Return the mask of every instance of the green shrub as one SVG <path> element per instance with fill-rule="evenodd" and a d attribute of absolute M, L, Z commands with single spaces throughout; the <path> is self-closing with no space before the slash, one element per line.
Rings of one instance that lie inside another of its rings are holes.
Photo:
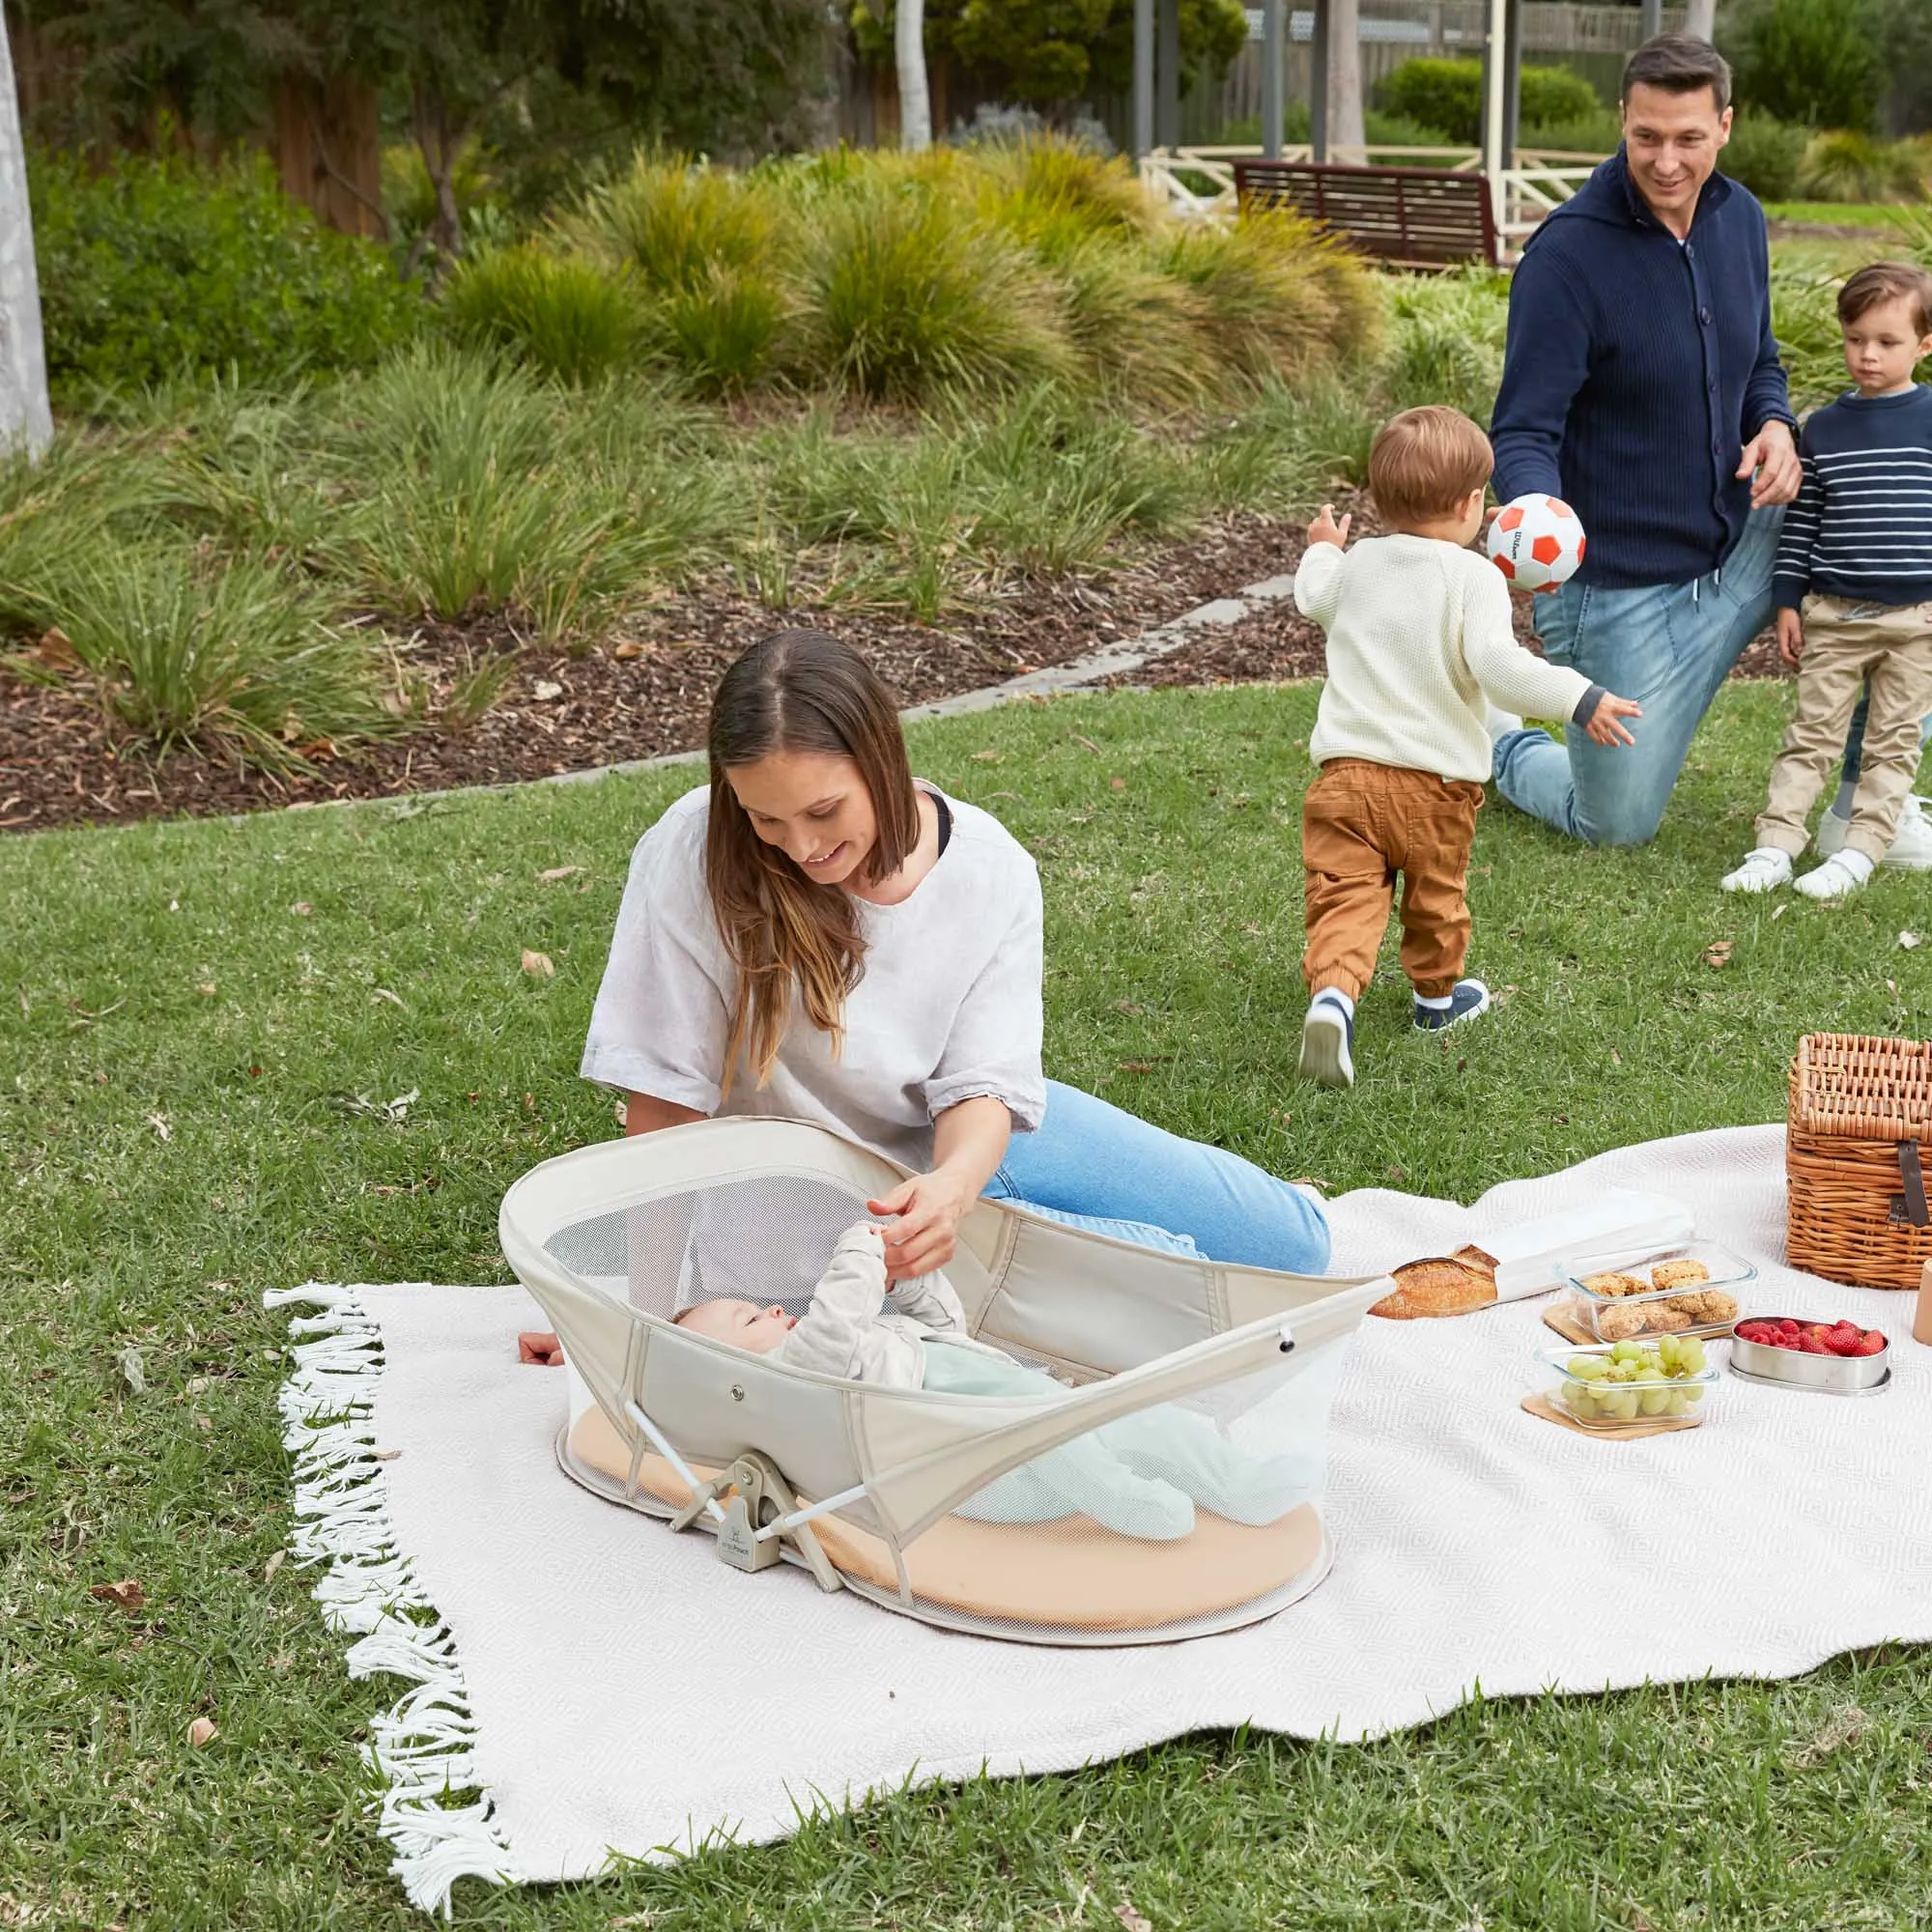
<path fill-rule="evenodd" d="M 989 145 L 976 152 L 981 212 L 1024 240 L 1034 241 L 1043 233 L 1080 237 L 1102 233 L 1119 239 L 1143 234 L 1154 227 L 1157 211 L 1127 162 L 1096 154 L 1092 148 L 1043 134 L 1013 142 Z"/>
<path fill-rule="evenodd" d="M 251 559 L 213 565 L 197 548 L 151 543 L 96 554 L 41 594 L 44 616 L 64 631 L 109 718 L 164 752 L 193 743 L 230 752 L 275 770 L 302 763 L 301 748 L 323 739 L 341 745 L 392 728 L 377 698 L 375 653 L 363 634 L 331 627 L 317 605 L 283 570 Z"/>
<path fill-rule="evenodd" d="M 1229 228 L 1183 230 L 1166 243 L 1159 258 L 1165 270 L 1191 290 L 1199 305 L 1203 329 L 1219 367 L 1258 382 L 1274 375 L 1293 380 L 1342 358 L 1372 353 L 1379 330 L 1375 278 L 1355 257 L 1291 213 L 1252 212 Z"/>
<path fill-rule="evenodd" d="M 1749 188 L 1761 201 L 1780 201 L 1792 198 L 1809 134 L 1808 129 L 1777 120 L 1775 116 L 1754 108 L 1741 108 L 1734 116 L 1730 136 L 1718 160 L 1721 171 Z"/>
<path fill-rule="evenodd" d="M 1867 0 L 1744 0 L 1725 35 L 1736 71 L 1739 100 L 1783 120 L 1810 127 L 1869 131 L 1875 128 L 1884 82 L 1875 14 Z"/>
<path fill-rule="evenodd" d="M 97 176 L 73 156 L 37 156 L 29 172 L 49 382 L 58 400 L 73 402 L 99 389 L 136 387 L 181 376 L 231 371 L 243 383 L 281 385 L 302 373 L 366 366 L 417 327 L 422 305 L 414 290 L 399 282 L 380 246 L 329 231 L 277 190 L 265 160 L 210 169 L 183 159 L 122 155 Z"/>
<path fill-rule="evenodd" d="M 1805 147 L 1797 170 L 1796 186 L 1799 196 L 1817 200 L 1863 203 L 1918 200 L 1926 188 L 1926 155 L 1913 142 L 1885 143 L 1858 131 L 1835 130 L 1816 134 Z"/>
<path fill-rule="evenodd" d="M 138 537 L 154 522 L 167 496 L 151 450 L 140 443 L 118 445 L 93 435 L 64 428 L 36 461 L 17 449 L 0 456 L 0 626 L 13 631 L 39 631 L 48 622 L 42 599 L 47 585 L 72 577 L 87 561 Z"/>
<path fill-rule="evenodd" d="M 1773 266 L 1771 280 L 1772 321 L 1794 407 L 1802 409 L 1828 402 L 1849 385 L 1843 360 L 1842 333 L 1835 308 L 1837 282 L 1831 277 Z"/>
<path fill-rule="evenodd" d="M 690 475 L 661 451 L 646 450 L 628 461 L 596 439 L 597 399 L 573 405 L 522 372 L 456 352 L 420 350 L 395 359 L 343 396 L 334 457 L 341 472 L 372 481 L 344 517 L 333 559 L 383 610 L 452 620 L 504 611 L 526 617 L 547 641 L 589 630 L 663 576 L 697 560 L 719 511 L 717 483 Z"/>
<path fill-rule="evenodd" d="M 882 168 L 875 179 L 827 200 L 816 215 L 803 262 L 798 337 L 799 365 L 807 375 L 873 398 L 915 399 L 946 390 L 983 392 L 1066 372 L 1073 361 L 1051 286 L 1041 270 L 1009 237 L 980 221 L 953 197 L 894 181 L 895 169 Z"/>
<path fill-rule="evenodd" d="M 1403 62 L 1380 82 L 1376 93 L 1377 105 L 1385 112 L 1403 116 L 1428 128 L 1440 128 L 1449 142 L 1474 144 L 1480 137 L 1483 98 L 1483 71 L 1481 60 L 1430 57 Z M 1567 68 L 1525 65 L 1521 71 L 1519 120 L 1524 127 L 1569 122 L 1593 114 L 1602 106 L 1590 82 Z"/>
<path fill-rule="evenodd" d="M 1198 400 L 1221 381 L 1201 327 L 1200 305 L 1191 290 L 1147 261 L 1100 238 L 1091 238 L 1055 266 L 1063 291 L 1066 327 L 1090 384 L 1132 407 L 1178 408 Z"/>
<path fill-rule="evenodd" d="M 1431 403 L 1454 407 L 1487 427 L 1501 376 L 1508 305 L 1508 278 L 1483 269 L 1467 272 L 1394 283 L 1390 293 L 1389 348 L 1380 370 L 1380 384 L 1391 412 Z"/>
<path fill-rule="evenodd" d="M 659 292 L 699 288 L 718 266 L 741 271 L 760 270 L 768 264 L 773 241 L 773 198 L 766 190 L 770 177 L 735 174 L 674 156 L 639 152 L 626 174 L 590 189 L 563 225 L 566 234 L 615 263 L 633 269 L 648 291 Z"/>
<path fill-rule="evenodd" d="M 1369 449 L 1384 412 L 1364 384 L 1321 378 L 1291 386 L 1276 380 L 1264 380 L 1250 401 L 1230 419 L 1216 424 L 1200 454 L 1202 487 L 1206 500 L 1218 507 L 1264 507 L 1292 515 L 1330 494 L 1337 484 L 1359 483 L 1365 475 Z"/>
<path fill-rule="evenodd" d="M 1605 156 L 1615 153 L 1622 141 L 1621 118 L 1615 108 L 1600 105 L 1589 112 L 1565 120 L 1520 125 L 1517 142 L 1522 149 L 1553 151 Z"/>
<path fill-rule="evenodd" d="M 540 243 L 532 242 L 473 255 L 461 264 L 444 290 L 441 311 L 457 338 L 481 347 L 505 350 L 522 362 L 575 386 L 597 382 L 626 360 L 636 342 L 639 321 L 635 297 L 621 280 L 582 257 L 560 255 Z"/>
<path fill-rule="evenodd" d="M 1431 147 L 1459 145 L 1440 129 L 1403 114 L 1387 113 L 1372 106 L 1364 112 L 1365 137 L 1369 146 L 1403 146 Z M 1285 102 L 1282 138 L 1287 145 L 1304 144 L 1312 140 L 1312 119 L 1308 103 L 1298 99 Z M 1217 138 L 1220 144 L 1234 146 L 1259 146 L 1263 140 L 1260 116 L 1248 116 L 1225 125 Z"/>
<path fill-rule="evenodd" d="M 743 391 L 761 382 L 777 364 L 789 307 L 783 289 L 755 270 L 716 262 L 693 284 L 666 291 L 646 311 L 643 335 L 650 352 L 678 369 L 700 394 L 718 395 Z"/>

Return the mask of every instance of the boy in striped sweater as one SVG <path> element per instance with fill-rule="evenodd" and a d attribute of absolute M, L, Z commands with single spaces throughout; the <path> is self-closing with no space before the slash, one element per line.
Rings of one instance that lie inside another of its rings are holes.
<path fill-rule="evenodd" d="M 1810 416 L 1801 438 L 1804 483 L 1783 526 L 1773 586 L 1779 649 L 1784 662 L 1800 668 L 1798 705 L 1771 777 L 1767 807 L 1756 822 L 1756 846 L 1721 883 L 1724 891 L 1759 893 L 1789 883 L 1813 899 L 1836 900 L 1863 886 L 1890 847 L 1911 799 L 1920 754 L 1922 723 L 1932 711 L 1932 390 L 1913 383 L 1914 367 L 1932 352 L 1932 275 L 1909 264 L 1880 262 L 1855 272 L 1837 297 L 1847 369 L 1857 388 Z M 1861 688 L 1869 688 L 1869 710 L 1851 821 L 1840 849 L 1795 882 L 1792 864 L 1806 843 L 1805 820 L 1840 745 Z"/>

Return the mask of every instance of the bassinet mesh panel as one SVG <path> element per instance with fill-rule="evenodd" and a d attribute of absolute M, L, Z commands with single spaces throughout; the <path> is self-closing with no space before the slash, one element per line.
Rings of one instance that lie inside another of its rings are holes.
<path fill-rule="evenodd" d="M 571 1224 L 544 1244 L 559 1263 L 643 1312 L 666 1318 L 697 1301 L 728 1297 L 782 1305 L 802 1315 L 841 1232 L 866 1213 L 866 1195 L 830 1179 L 782 1174 L 726 1181 L 676 1193 Z"/>

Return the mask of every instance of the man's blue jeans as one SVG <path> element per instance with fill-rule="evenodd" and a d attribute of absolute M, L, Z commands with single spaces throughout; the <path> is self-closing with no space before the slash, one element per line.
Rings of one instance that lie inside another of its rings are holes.
<path fill-rule="evenodd" d="M 1495 781 L 1503 798 L 1560 831 L 1599 845 L 1635 845 L 1654 838 L 1684 763 L 1692 735 L 1724 679 L 1749 641 L 1770 621 L 1772 574 L 1783 508 L 1767 506 L 1751 513 L 1743 535 L 1719 571 L 1688 584 L 1607 589 L 1572 582 L 1539 602 L 1537 628 L 1549 662 L 1573 667 L 1607 690 L 1640 703 L 1644 716 L 1631 724 L 1634 746 L 1600 747 L 1576 726 L 1560 745 L 1539 728 L 1507 733 L 1495 747 Z"/>
<path fill-rule="evenodd" d="M 1049 1081 L 1045 1121 L 1037 1132 L 1013 1135 L 1005 1161 L 984 1190 L 991 1197 L 1017 1201 L 1059 1220 L 1132 1241 L 1222 1262 L 1304 1273 L 1320 1273 L 1327 1264 L 1330 1243 L 1325 1212 L 1314 1195 L 1225 1150 L 1182 1139 L 1079 1090 Z"/>
<path fill-rule="evenodd" d="M 1861 696 L 1851 719 L 1844 754 L 1841 778 L 1844 783 L 1856 785 L 1861 775 L 1863 739 L 1869 709 L 1868 688 Z M 1932 745 L 1932 715 L 1928 715 L 1921 723 L 1920 738 L 1921 750 L 1927 745 Z"/>

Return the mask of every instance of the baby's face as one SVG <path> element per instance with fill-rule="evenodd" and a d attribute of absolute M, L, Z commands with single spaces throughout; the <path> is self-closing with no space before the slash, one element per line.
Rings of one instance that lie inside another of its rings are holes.
<path fill-rule="evenodd" d="M 742 1299 L 721 1298 L 696 1304 L 681 1314 L 678 1324 L 718 1341 L 759 1354 L 773 1351 L 797 1321 L 778 1304 L 761 1307 Z"/>

